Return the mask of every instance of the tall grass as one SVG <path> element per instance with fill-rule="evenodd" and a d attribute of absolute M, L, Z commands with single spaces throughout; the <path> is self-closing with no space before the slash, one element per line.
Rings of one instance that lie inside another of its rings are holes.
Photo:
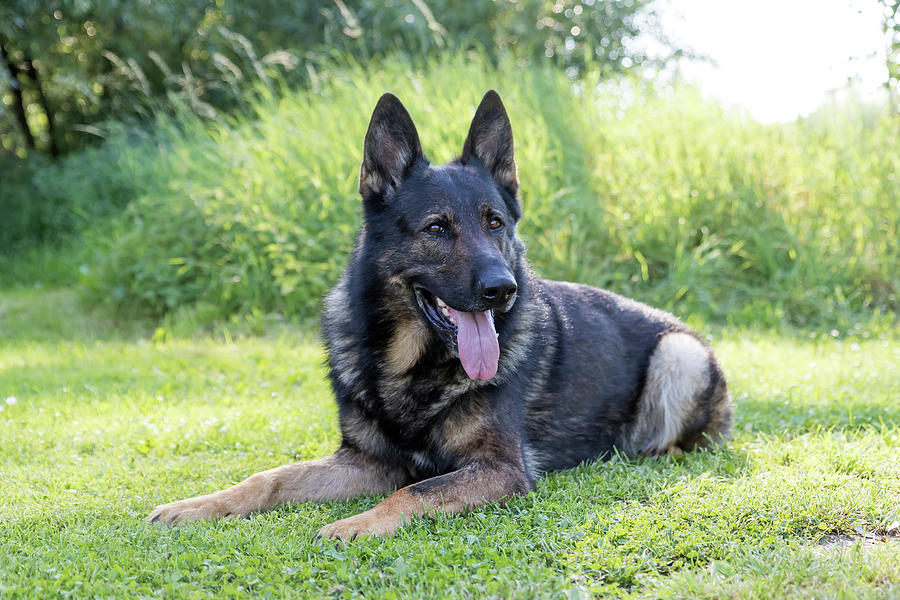
<path fill-rule="evenodd" d="M 542 275 L 604 286 L 671 309 L 733 324 L 818 324 L 843 328 L 880 314 L 892 321 L 900 285 L 898 262 L 900 120 L 850 106 L 792 124 L 765 126 L 703 99 L 689 89 L 655 93 L 627 81 L 612 86 L 587 79 L 575 87 L 561 74 L 539 69 L 489 68 L 476 58 L 456 56 L 415 71 L 403 60 L 345 68 L 320 81 L 315 89 L 274 94 L 261 92 L 255 102 L 256 118 L 209 126 L 191 117 L 161 121 L 152 136 L 117 135 L 99 150 L 68 160 L 43 179 L 39 193 L 64 195 L 76 211 L 97 194 L 110 194 L 125 213 L 113 220 L 91 216 L 88 235 L 92 257 L 83 276 L 93 297 L 145 313 L 162 314 L 201 303 L 218 307 L 222 314 L 258 311 L 310 317 L 345 263 L 360 217 L 356 180 L 363 136 L 372 106 L 387 89 L 404 99 L 419 129 L 426 153 L 434 163 L 457 155 L 475 107 L 486 88 L 497 88 L 513 121 L 525 216 L 520 228 L 532 261 Z"/>

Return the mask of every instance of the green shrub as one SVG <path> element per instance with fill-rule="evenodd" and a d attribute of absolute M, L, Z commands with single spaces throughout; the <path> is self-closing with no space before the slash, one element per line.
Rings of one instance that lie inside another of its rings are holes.
<path fill-rule="evenodd" d="M 4 216 L 0 228 L 0 256 L 46 244 L 57 245 L 79 235 L 97 222 L 118 213 L 132 201 L 149 182 L 139 180 L 142 171 L 133 168 L 132 160 L 143 161 L 153 150 L 152 145 L 140 142 L 148 137 L 138 130 L 129 132 L 119 126 L 112 143 L 86 149 L 53 162 L 36 155 L 27 161 L 11 160 L 0 160 L 0 167 L 5 175 L 0 178 L 0 215 Z"/>
<path fill-rule="evenodd" d="M 96 166 L 89 158 L 63 162 L 52 179 L 71 191 L 72 206 L 86 207 L 92 194 L 104 194 L 129 207 L 112 225 L 105 219 L 89 234 L 95 258 L 86 277 L 92 295 L 133 310 L 160 315 L 200 301 L 220 307 L 223 313 L 258 311 L 313 317 L 347 259 L 360 218 L 356 181 L 363 137 L 373 104 L 384 90 L 394 91 L 407 103 L 432 162 L 449 161 L 459 150 L 475 107 L 485 89 L 498 88 L 513 120 L 525 215 L 520 230 L 540 274 L 601 285 L 686 314 L 738 323 L 849 325 L 874 311 L 891 312 L 897 309 L 898 211 L 900 159 L 897 118 L 845 107 L 794 124 L 765 126 L 699 97 L 690 89 L 656 94 L 629 80 L 614 85 L 586 79 L 575 86 L 562 75 L 543 69 L 488 68 L 476 58 L 450 58 L 416 71 L 401 59 L 336 71 L 316 89 L 258 96 L 255 120 L 209 126 L 189 117 L 160 123 L 154 136 L 141 139 L 119 135 L 97 152 L 108 163 Z"/>

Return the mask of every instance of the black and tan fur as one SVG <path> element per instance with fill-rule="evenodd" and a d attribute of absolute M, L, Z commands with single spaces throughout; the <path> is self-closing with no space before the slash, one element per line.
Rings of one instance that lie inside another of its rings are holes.
<path fill-rule="evenodd" d="M 606 291 L 582 285 L 541 280 L 529 269 L 516 228 L 521 215 L 511 126 L 498 95 L 488 91 L 476 113 L 460 158 L 437 168 L 425 159 L 414 124 L 398 99 L 386 93 L 377 104 L 366 137 L 359 185 L 365 216 L 348 268 L 326 300 L 323 327 L 342 434 L 341 447 L 330 457 L 260 472 L 225 491 L 159 506 L 147 519 L 168 524 L 217 517 L 246 516 L 284 503 L 344 499 L 363 494 L 393 493 L 370 511 L 322 527 L 320 536 L 345 539 L 367 534 L 390 534 L 408 519 L 434 511 L 455 512 L 529 492 L 542 472 L 571 467 L 585 460 L 607 457 L 614 451 L 655 455 L 692 449 L 726 439 L 733 411 L 722 373 L 708 346 L 672 315 Z M 470 378 L 462 366 L 453 333 L 426 316 L 424 306 L 439 297 L 456 311 L 493 314 L 500 351 L 496 374 L 488 380 Z"/>

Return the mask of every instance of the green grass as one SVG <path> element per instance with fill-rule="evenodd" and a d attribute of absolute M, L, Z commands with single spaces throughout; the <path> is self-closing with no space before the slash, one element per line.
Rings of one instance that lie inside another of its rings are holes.
<path fill-rule="evenodd" d="M 325 379 L 322 349 L 309 331 L 275 323 L 227 322 L 190 335 L 137 322 L 116 323 L 103 313 L 82 311 L 72 291 L 18 291 L 0 296 L 0 597 L 185 597 L 286 596 L 393 598 L 438 597 L 586 597 L 592 595 L 631 598 L 896 598 L 900 592 L 900 543 L 855 544 L 841 551 L 819 543 L 829 535 L 886 534 L 900 517 L 900 347 L 896 333 L 861 327 L 858 332 L 770 333 L 730 327 L 714 329 L 712 341 L 722 361 L 738 406 L 734 440 L 726 449 L 659 460 L 638 459 L 591 463 L 541 479 L 537 491 L 503 506 L 484 506 L 467 515 L 417 520 L 391 539 L 364 539 L 347 546 L 312 543 L 319 526 L 375 505 L 378 496 L 322 505 L 294 505 L 243 521 L 222 521 L 162 530 L 141 520 L 158 503 L 221 488 L 261 469 L 330 453 L 339 440 L 332 397 Z"/>

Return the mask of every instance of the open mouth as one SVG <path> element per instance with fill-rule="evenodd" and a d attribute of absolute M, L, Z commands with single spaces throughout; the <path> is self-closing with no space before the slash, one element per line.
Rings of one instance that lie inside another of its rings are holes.
<path fill-rule="evenodd" d="M 432 292 L 420 287 L 415 287 L 417 303 L 431 325 L 448 344 L 456 349 L 463 367 L 470 378 L 488 380 L 494 377 L 498 369 L 499 353 L 498 335 L 495 328 L 493 311 L 469 312 L 456 310 Z"/>

